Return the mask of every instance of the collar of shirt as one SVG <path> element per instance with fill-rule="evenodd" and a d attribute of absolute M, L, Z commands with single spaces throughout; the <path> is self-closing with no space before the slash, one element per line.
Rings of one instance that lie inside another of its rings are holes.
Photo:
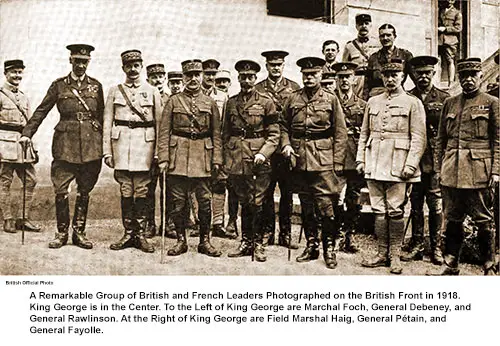
<path fill-rule="evenodd" d="M 81 82 L 79 83 L 83 82 L 86 76 L 86 74 L 85 74 L 80 77 L 76 76 L 73 71 L 70 74 L 71 78 L 76 82 Z"/>
<path fill-rule="evenodd" d="M 206 88 L 202 85 L 201 88 L 202 92 L 207 96 L 210 96 L 212 92 L 213 92 L 215 88 L 214 87 Z"/>
<path fill-rule="evenodd" d="M 19 87 L 12 84 L 6 81 L 5 80 L 4 86 L 5 88 L 13 93 L 17 93 L 19 91 Z"/>
<path fill-rule="evenodd" d="M 274 81 L 270 78 L 267 79 L 268 83 L 273 89 L 277 89 L 280 84 L 282 83 L 283 79 L 283 77 L 281 77 L 276 81 Z"/>
<path fill-rule="evenodd" d="M 342 92 L 342 91 L 339 90 L 339 94 L 341 99 L 341 101 L 346 102 L 351 99 L 353 93 L 352 90 L 350 90 L 346 93 L 348 94 Z M 345 99 L 345 96 L 347 96 L 347 99 Z"/>
<path fill-rule="evenodd" d="M 365 43 L 369 41 L 369 37 L 367 36 L 358 36 L 357 39 L 360 43 Z"/>
<path fill-rule="evenodd" d="M 189 97 L 193 98 L 198 96 L 202 92 L 202 88 L 199 89 L 195 91 L 191 91 L 187 89 L 184 89 L 183 93 Z"/>
<path fill-rule="evenodd" d="M 386 88 L 385 94 L 386 92 L 387 97 L 391 97 L 392 98 L 400 95 L 404 93 L 406 93 L 405 92 L 402 86 L 400 86 L 396 90 L 389 92 Z"/>
<path fill-rule="evenodd" d="M 132 81 L 128 79 L 125 80 L 127 81 L 123 84 L 129 88 L 137 88 L 141 86 L 141 81 L 139 79 Z"/>

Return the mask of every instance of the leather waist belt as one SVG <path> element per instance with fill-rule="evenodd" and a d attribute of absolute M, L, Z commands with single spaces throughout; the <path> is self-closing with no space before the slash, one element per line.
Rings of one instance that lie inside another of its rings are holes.
<path fill-rule="evenodd" d="M 453 138 L 448 140 L 447 145 L 447 149 L 491 149 L 491 145 L 489 140 L 460 140 L 456 138 Z"/>
<path fill-rule="evenodd" d="M 172 130 L 172 135 L 174 135 L 190 139 L 195 140 L 207 138 L 211 137 L 211 134 L 208 132 L 196 133 L 198 132 L 187 132 L 176 130 Z"/>
<path fill-rule="evenodd" d="M 265 130 L 257 131 L 247 130 L 243 128 L 240 129 L 232 129 L 231 132 L 231 136 L 235 137 L 248 138 L 262 138 L 266 137 L 267 133 Z"/>
<path fill-rule="evenodd" d="M 79 121 L 92 120 L 94 119 L 91 113 L 89 112 L 78 112 L 74 113 L 70 113 L 62 115 L 61 116 L 61 121 L 70 121 L 75 120 Z"/>
<path fill-rule="evenodd" d="M 319 132 L 301 131 L 292 131 L 292 138 L 298 139 L 315 140 L 329 138 L 331 138 L 333 134 L 331 130 L 327 130 L 325 131 Z"/>
<path fill-rule="evenodd" d="M 149 121 L 145 122 L 141 121 L 133 121 L 119 120 L 115 119 L 113 123 L 117 126 L 125 126 L 133 129 L 134 128 L 145 128 L 152 127 L 156 126 L 154 121 Z"/>
<path fill-rule="evenodd" d="M 370 133 L 371 138 L 390 139 L 405 139 L 410 140 L 408 133 L 387 132 L 378 131 L 374 131 Z"/>
<path fill-rule="evenodd" d="M 22 132 L 24 127 L 22 125 L 6 124 L 0 124 L 0 130 L 11 131 L 13 131 L 21 133 Z"/>

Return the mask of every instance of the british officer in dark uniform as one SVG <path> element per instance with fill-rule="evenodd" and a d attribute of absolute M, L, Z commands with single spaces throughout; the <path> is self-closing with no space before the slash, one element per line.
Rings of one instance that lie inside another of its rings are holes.
<path fill-rule="evenodd" d="M 94 246 L 86 237 L 85 229 L 89 199 L 89 195 L 96 183 L 102 166 L 102 127 L 104 103 L 102 85 L 95 79 L 87 75 L 86 71 L 90 60 L 90 54 L 94 47 L 84 44 L 74 44 L 66 47 L 72 52 L 69 60 L 72 66 L 72 71 L 69 75 L 60 78 L 53 82 L 49 88 L 46 95 L 23 130 L 20 142 L 29 141 L 55 104 L 60 114 L 60 119 L 55 128 L 52 146 L 53 161 L 51 167 L 51 177 L 56 196 L 55 201 L 56 208 L 57 228 L 55 239 L 49 243 L 49 248 L 59 248 L 67 243 L 70 219 L 68 193 L 70 183 L 75 179 L 77 184 L 77 195 L 72 224 L 73 231 L 72 238 L 73 244 L 88 250 Z"/>
<path fill-rule="evenodd" d="M 263 202 L 271 180 L 271 171 L 270 158 L 277 148 L 279 140 L 279 133 L 278 116 L 274 102 L 266 95 L 256 90 L 255 83 L 260 67 L 256 62 L 248 60 L 241 60 L 236 63 L 235 68 L 239 73 L 238 79 L 241 87 L 241 92 L 229 99 L 226 109 L 223 130 L 224 156 L 224 169 L 229 176 L 229 180 L 242 206 L 241 216 L 242 240 L 237 250 L 227 255 L 231 257 L 249 256 L 253 253 L 257 261 L 262 262 L 266 261 L 266 257 L 264 245 L 263 210 Z"/>
<path fill-rule="evenodd" d="M 210 97 L 204 94 L 201 89 L 202 77 L 202 63 L 200 59 L 183 61 L 182 67 L 185 86 L 184 91 L 170 97 L 164 109 L 158 131 L 158 158 L 161 171 L 167 172 L 168 178 L 168 187 L 171 191 L 173 207 L 170 213 L 175 225 L 177 234 L 177 244 L 166 252 L 170 256 L 177 256 L 187 252 L 186 225 L 189 214 L 189 192 L 194 191 L 198 204 L 198 217 L 200 221 L 200 242 L 198 246 L 198 252 L 213 257 L 220 257 L 221 251 L 210 244 L 211 206 L 211 177 L 218 175 L 222 164 L 220 116 L 216 102 Z"/>
<path fill-rule="evenodd" d="M 283 110 L 283 130 L 281 138 L 282 151 L 285 156 L 297 158 L 293 174 L 294 185 L 293 189 L 305 195 L 313 196 L 318 210 L 318 216 L 321 220 L 322 228 L 323 255 L 327 268 L 333 269 L 337 266 L 336 256 L 334 252 L 336 234 L 340 228 L 339 219 L 334 218 L 334 208 L 338 203 L 340 188 L 337 175 L 343 172 L 347 139 L 347 130 L 342 107 L 337 97 L 320 86 L 322 71 L 325 62 L 322 58 L 310 57 L 298 59 L 297 64 L 301 69 L 303 77 L 304 87 L 293 93 L 288 99 Z M 315 260 L 319 255 L 318 231 L 314 228 L 307 229 L 305 226 L 307 245 L 303 253 L 296 259 L 300 262 Z"/>
<path fill-rule="evenodd" d="M 495 274 L 495 235 L 492 210 L 492 190 L 498 185 L 499 179 L 500 154 L 499 147 L 499 106 L 497 98 L 481 91 L 480 86 L 482 74 L 480 58 L 467 58 L 456 63 L 459 79 L 463 92 L 446 100 L 442 110 L 437 143 L 437 172 L 441 174 L 441 181 L 444 205 L 447 224 L 445 232 L 444 263 L 443 275 L 459 275 L 458 264 L 464 237 L 463 222 L 467 213 L 478 227 L 478 239 L 483 262 L 484 275 Z"/>

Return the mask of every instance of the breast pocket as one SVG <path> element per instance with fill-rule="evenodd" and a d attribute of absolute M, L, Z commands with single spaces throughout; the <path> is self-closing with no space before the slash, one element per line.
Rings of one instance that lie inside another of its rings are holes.
<path fill-rule="evenodd" d="M 445 121 L 446 131 L 448 135 L 451 135 L 455 123 L 456 115 L 455 113 L 448 113 L 447 115 L 446 113 Z"/>
<path fill-rule="evenodd" d="M 398 108 L 400 107 L 396 108 L 392 108 L 390 109 L 390 113 L 392 120 L 395 124 L 395 129 L 399 132 L 407 132 L 409 129 L 409 109 L 403 108 Z"/>
<path fill-rule="evenodd" d="M 322 166 L 333 165 L 333 153 L 332 149 L 333 147 L 332 140 L 329 138 L 324 138 L 326 139 L 322 139 L 315 141 L 315 147 L 317 151 L 318 160 Z"/>
<path fill-rule="evenodd" d="M 329 119 L 330 116 L 332 112 L 332 108 L 331 104 L 321 104 L 313 106 L 314 111 L 316 116 L 323 120 Z"/>
<path fill-rule="evenodd" d="M 475 137 L 478 138 L 484 138 L 482 139 L 488 138 L 489 113 L 488 111 L 486 111 L 482 112 L 472 113 L 471 116 L 475 129 L 474 128 Z"/>
<path fill-rule="evenodd" d="M 199 115 L 196 117 L 198 121 L 200 126 L 201 126 L 206 130 L 210 129 L 211 114 L 212 116 L 211 106 L 207 104 L 203 104 L 199 106 Z"/>

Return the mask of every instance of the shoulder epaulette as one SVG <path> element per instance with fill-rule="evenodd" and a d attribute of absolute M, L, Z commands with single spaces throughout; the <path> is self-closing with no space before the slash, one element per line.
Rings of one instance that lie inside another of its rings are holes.
<path fill-rule="evenodd" d="M 256 89 L 256 94 L 257 94 L 262 97 L 267 99 L 272 100 L 268 95 L 257 90 Z"/>
<path fill-rule="evenodd" d="M 417 99 L 419 98 L 408 91 L 405 90 L 405 93 L 410 96 Z"/>
<path fill-rule="evenodd" d="M 68 78 L 67 74 L 66 76 L 60 77 L 55 80 L 54 83 L 57 82 L 63 81 L 67 78 Z"/>
<path fill-rule="evenodd" d="M 98 84 L 102 84 L 95 78 L 90 76 L 87 76 L 89 80 L 94 82 Z"/>

